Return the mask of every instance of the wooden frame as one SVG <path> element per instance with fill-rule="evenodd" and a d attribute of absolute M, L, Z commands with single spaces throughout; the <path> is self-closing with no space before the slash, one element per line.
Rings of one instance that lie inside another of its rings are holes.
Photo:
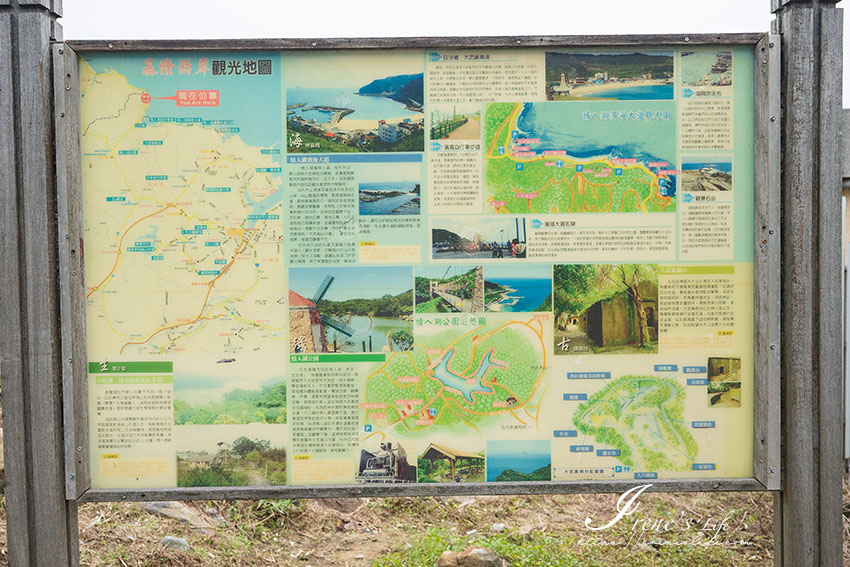
<path fill-rule="evenodd" d="M 65 396 L 66 492 L 68 500 L 97 501 L 351 497 L 362 496 L 418 496 L 456 494 L 541 494 L 599 492 L 620 492 L 648 481 L 586 481 L 510 483 L 439 483 L 423 485 L 355 485 L 133 489 L 91 489 L 88 465 L 87 382 L 84 341 L 78 339 L 85 336 L 85 292 L 77 277 L 82 277 L 82 230 L 79 137 L 79 87 L 76 52 L 223 50 L 296 50 L 469 48 L 670 47 L 718 45 L 751 45 L 754 51 L 755 199 L 754 300 L 754 425 L 753 478 L 674 480 L 654 480 L 651 490 L 688 492 L 778 490 L 780 486 L 780 273 L 780 62 L 778 37 L 758 34 L 610 36 L 323 39 L 194 41 L 75 41 L 53 47 L 56 84 L 65 86 L 56 89 L 57 169 L 60 209 L 60 247 L 62 294 L 63 375 Z"/>

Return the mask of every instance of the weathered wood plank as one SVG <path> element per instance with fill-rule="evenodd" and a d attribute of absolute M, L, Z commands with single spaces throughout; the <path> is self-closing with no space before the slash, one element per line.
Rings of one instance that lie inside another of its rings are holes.
<path fill-rule="evenodd" d="M 812 460 L 816 458 L 817 412 L 814 395 L 817 383 L 812 358 L 815 332 L 812 275 L 813 264 L 814 166 L 814 123 L 816 80 L 814 69 L 814 11 L 809 7 L 795 6 L 781 11 L 783 39 L 782 47 L 783 59 L 784 106 L 783 205 L 785 223 L 783 227 L 783 329 L 783 432 L 784 448 L 782 510 L 782 540 L 784 565 L 817 565 L 816 467 Z"/>
<path fill-rule="evenodd" d="M 821 4 L 819 18 L 820 64 L 818 70 L 820 85 L 818 107 L 819 130 L 817 183 L 818 257 L 814 268 L 817 293 L 818 346 L 814 356 L 817 362 L 819 427 L 818 438 L 820 457 L 818 472 L 818 492 L 820 565 L 838 565 L 842 563 L 843 528 L 842 503 L 843 450 L 842 365 L 843 338 L 841 330 L 842 310 L 842 264 L 841 165 L 842 53 L 842 10 Z"/>
<path fill-rule="evenodd" d="M 518 483 L 472 483 L 378 484 L 300 486 L 165 488 L 145 490 L 91 489 L 81 496 L 81 502 L 116 501 L 202 500 L 213 499 L 258 499 L 415 496 L 553 494 L 604 493 L 621 493 L 633 487 L 652 483 L 649 492 L 693 492 L 760 491 L 766 488 L 755 479 L 737 479 L 657 480 Z"/>
<path fill-rule="evenodd" d="M 780 295 L 781 192 L 780 147 L 781 140 L 780 99 L 780 37 L 772 35 L 763 37 L 755 49 L 754 120 L 755 126 L 755 190 L 754 247 L 755 253 L 754 320 L 754 441 L 753 464 L 754 476 L 771 490 L 780 489 L 781 414 L 778 410 L 781 400 Z"/>
<path fill-rule="evenodd" d="M 487 36 L 453 37 L 367 38 L 259 39 L 193 40 L 91 40 L 69 41 L 68 45 L 79 53 L 90 51 L 185 50 L 311 50 L 437 48 L 454 49 L 516 47 L 544 47 L 548 48 L 569 47 L 641 46 L 646 47 L 701 45 L 754 45 L 763 34 L 759 33 L 715 34 L 685 34 L 659 35 L 598 35 L 576 36 Z"/>
<path fill-rule="evenodd" d="M 0 9 L 0 17 L 6 29 L 0 41 L 9 40 L 9 49 L 0 50 L 0 86 L 3 114 L 0 126 L 4 178 L 2 186 L 3 212 L 2 281 L 0 347 L 3 357 L 5 451 L 7 479 L 6 502 L 10 545 L 9 558 L 11 566 L 45 567 L 49 565 L 76 565 L 78 539 L 72 518 L 77 504 L 65 501 L 61 389 L 61 354 L 58 318 L 59 310 L 55 177 L 51 59 L 50 43 L 55 32 L 55 15 L 36 6 L 13 6 Z"/>
<path fill-rule="evenodd" d="M 20 205 L 17 187 L 20 173 L 16 159 L 16 107 L 13 71 L 15 65 L 12 58 L 13 21 L 11 12 L 0 10 L 0 172 L 0 200 L 3 204 L 0 210 L 0 258 L 4 267 L 0 272 L 0 312 L 3 316 L 0 320 L 0 354 L 2 358 L 1 374 L 3 383 L 4 453 L 9 561 L 19 565 L 27 565 L 30 555 L 30 537 L 26 522 L 18 522 L 16 516 L 26 513 L 28 464 L 23 450 L 26 446 L 25 389 L 22 360 L 24 351 L 22 337 L 15 327 L 23 318 L 20 279 L 21 254 L 19 249 L 22 229 L 18 215 Z"/>
<path fill-rule="evenodd" d="M 67 499 L 76 500 L 90 485 L 88 449 L 88 411 L 86 354 L 85 287 L 83 257 L 83 235 L 80 132 L 79 77 L 77 55 L 71 50 L 58 43 L 54 46 L 55 122 L 57 135 L 56 150 L 59 267 L 63 374 L 63 426 L 65 438 L 65 482 Z"/>

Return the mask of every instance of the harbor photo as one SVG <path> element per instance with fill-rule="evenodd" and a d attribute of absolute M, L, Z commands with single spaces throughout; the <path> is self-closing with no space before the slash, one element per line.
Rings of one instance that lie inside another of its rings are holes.
<path fill-rule="evenodd" d="M 418 151 L 424 151 L 424 112 L 423 63 L 421 57 L 414 53 L 400 51 L 378 57 L 369 53 L 339 53 L 332 57 L 322 54 L 305 53 L 291 56 L 284 67 L 286 84 L 293 86 L 286 89 L 287 152 L 292 153 L 312 153 Z"/>
<path fill-rule="evenodd" d="M 510 266 L 499 266 L 489 265 L 484 269 L 485 303 L 485 311 L 525 312 L 552 311 L 552 267 L 548 265 L 528 265 L 519 270 Z"/>

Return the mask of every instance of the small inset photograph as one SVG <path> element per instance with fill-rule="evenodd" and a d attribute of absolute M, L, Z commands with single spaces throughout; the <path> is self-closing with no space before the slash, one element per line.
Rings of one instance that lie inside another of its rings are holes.
<path fill-rule="evenodd" d="M 525 259 L 527 252 L 526 223 L 525 218 L 483 217 L 448 217 L 432 219 L 432 259 L 437 260 L 472 259 Z"/>
<path fill-rule="evenodd" d="M 495 482 L 551 481 L 551 444 L 549 440 L 495 440 L 486 442 L 486 452 L 487 482 Z"/>
<path fill-rule="evenodd" d="M 355 481 L 363 483 L 415 483 L 417 479 L 417 468 L 414 455 L 409 455 L 402 444 L 388 438 L 381 442 L 376 435 L 371 442 L 367 442 L 365 446 L 361 448 L 361 454 Z"/>
<path fill-rule="evenodd" d="M 317 53 L 296 53 L 288 55 L 284 67 L 284 83 L 291 86 L 286 88 L 286 141 L 288 153 L 317 152 L 321 153 L 424 151 L 424 65 L 421 52 L 397 50 L 378 54 L 359 51 L 337 52 L 332 57 Z"/>
<path fill-rule="evenodd" d="M 521 270 L 508 266 L 489 265 L 484 269 L 485 279 L 485 311 L 525 312 L 552 311 L 552 268 L 548 265 L 524 265 Z"/>
<path fill-rule="evenodd" d="M 217 357 L 206 358 L 198 357 L 192 361 L 191 371 L 175 372 L 173 381 L 174 391 L 174 425 L 223 425 L 256 423 L 283 424 L 287 422 L 287 391 L 285 378 L 283 374 L 284 362 L 277 357 L 242 355 L 221 358 Z"/>
<path fill-rule="evenodd" d="M 712 408 L 720 408 L 724 407 L 733 408 L 737 408 L 741 407 L 741 382 L 709 382 L 707 390 L 708 392 L 708 405 Z"/>
<path fill-rule="evenodd" d="M 435 104 L 430 113 L 430 140 L 477 140 L 481 138 L 481 103 L 458 103 L 454 104 Z"/>
<path fill-rule="evenodd" d="M 732 166 L 731 157 L 704 157 L 690 156 L 682 159 L 682 187 L 685 192 L 714 191 L 732 191 Z"/>
<path fill-rule="evenodd" d="M 421 167 L 419 163 L 400 163 L 397 164 L 361 167 L 358 179 L 359 199 L 359 215 L 420 215 L 421 173 Z"/>
<path fill-rule="evenodd" d="M 484 313 L 485 301 L 485 296 L 483 268 L 479 266 L 449 264 L 416 268 L 415 277 L 415 313 Z"/>
<path fill-rule="evenodd" d="M 483 447 L 478 452 L 442 444 L 432 443 L 418 456 L 418 483 L 481 482 L 485 482 L 485 459 Z"/>
<path fill-rule="evenodd" d="M 355 352 L 393 352 L 409 348 L 407 337 L 412 336 L 413 324 L 413 275 L 411 267 L 353 267 L 331 268 L 293 268 L 289 270 L 290 353 Z"/>
<path fill-rule="evenodd" d="M 674 99 L 674 60 L 672 52 L 631 52 L 546 52 L 546 87 L 548 100 L 669 100 Z"/>
<path fill-rule="evenodd" d="M 722 358 L 708 357 L 707 369 L 709 382 L 741 382 L 740 372 L 741 366 L 741 358 Z"/>
<path fill-rule="evenodd" d="M 733 69 L 732 62 L 732 51 L 705 51 L 682 52 L 682 82 L 684 86 L 694 87 L 715 86 L 731 86 Z"/>
<path fill-rule="evenodd" d="M 287 476 L 285 443 L 287 426 L 251 424 L 249 425 L 179 426 L 174 429 L 175 440 L 177 447 L 177 485 L 181 487 L 282 485 L 286 483 Z"/>
<path fill-rule="evenodd" d="M 555 355 L 582 354 L 652 354 L 658 352 L 658 264 L 573 264 L 553 266 L 555 330 Z"/>

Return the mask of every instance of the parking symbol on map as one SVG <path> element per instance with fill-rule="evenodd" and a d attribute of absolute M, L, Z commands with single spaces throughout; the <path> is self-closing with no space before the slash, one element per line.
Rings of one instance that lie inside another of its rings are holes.
<path fill-rule="evenodd" d="M 577 166 L 576 164 L 576 171 L 579 172 L 583 171 L 583 166 L 582 164 L 578 164 Z"/>
<path fill-rule="evenodd" d="M 436 417 L 437 413 L 437 408 L 429 408 L 429 415 L 432 417 Z"/>
<path fill-rule="evenodd" d="M 518 171 L 522 171 L 524 167 L 522 163 L 517 163 L 516 166 L 516 170 Z"/>
<path fill-rule="evenodd" d="M 364 426 L 364 431 L 367 432 L 371 432 L 372 430 L 372 425 L 368 424 Z"/>

